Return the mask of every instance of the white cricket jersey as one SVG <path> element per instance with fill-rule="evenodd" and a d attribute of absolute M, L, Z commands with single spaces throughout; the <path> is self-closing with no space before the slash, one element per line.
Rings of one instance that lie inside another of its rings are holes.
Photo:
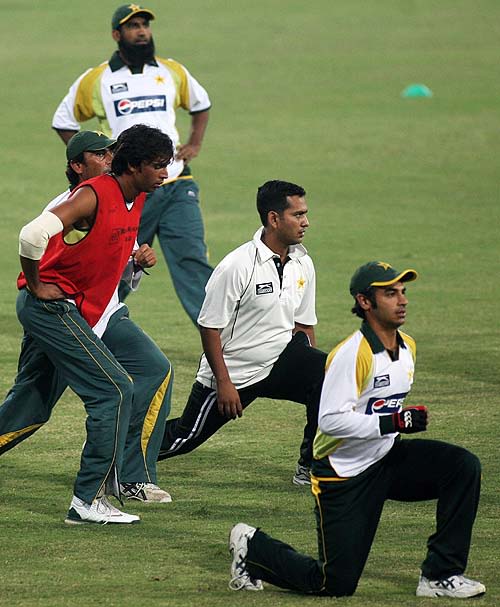
<path fill-rule="evenodd" d="M 368 324 L 364 322 L 361 328 L 331 351 L 327 361 L 327 368 L 321 395 L 317 434 L 314 443 L 314 459 L 321 459 L 327 456 L 332 467 L 338 476 L 345 477 L 356 476 L 386 455 L 393 445 L 398 433 L 380 435 L 378 416 L 399 412 L 413 382 L 414 366 L 416 348 L 413 338 L 398 331 L 398 360 L 392 360 L 389 354 Z"/>
<path fill-rule="evenodd" d="M 106 330 L 107 326 L 112 315 L 119 309 L 125 305 L 120 301 L 118 293 L 119 287 L 118 285 L 98 322 L 92 327 L 92 331 L 101 338 Z M 127 281 L 134 290 L 136 290 L 143 271 L 133 272 L 133 264 L 131 260 L 126 267 L 122 279 Z M 68 199 L 72 192 L 69 189 L 57 196 L 46 205 L 44 212 L 52 209 Z M 138 249 L 137 240 L 134 246 L 134 250 Z"/>
<path fill-rule="evenodd" d="M 280 354 L 291 339 L 296 322 L 305 325 L 315 325 L 317 321 L 315 311 L 315 273 L 313 263 L 305 248 L 299 244 L 290 247 L 288 255 L 290 259 L 283 267 L 283 277 L 281 285 L 274 258 L 280 258 L 261 241 L 263 227 L 257 231 L 252 240 L 228 254 L 216 267 L 206 286 L 206 295 L 197 321 L 202 327 L 219 328 L 224 359 L 232 382 L 239 389 L 253 384 L 267 377 Z M 204 354 L 201 359 L 197 380 L 208 387 L 215 387 L 215 378 Z"/>
<path fill-rule="evenodd" d="M 138 123 L 158 128 L 170 137 L 176 149 L 179 144 L 179 136 L 176 126 L 176 110 L 181 107 L 193 114 L 210 109 L 210 100 L 206 91 L 189 72 L 184 66 L 172 59 L 164 59 L 157 57 L 149 64 L 144 64 L 142 73 L 132 73 L 116 52 L 109 61 L 88 70 L 76 80 L 54 114 L 52 125 L 54 129 L 71 130 L 80 130 L 80 123 L 95 117 L 99 120 L 100 130 L 116 139 L 122 131 Z M 173 160 L 168 169 L 169 181 L 178 177 L 184 167 L 183 161 Z"/>

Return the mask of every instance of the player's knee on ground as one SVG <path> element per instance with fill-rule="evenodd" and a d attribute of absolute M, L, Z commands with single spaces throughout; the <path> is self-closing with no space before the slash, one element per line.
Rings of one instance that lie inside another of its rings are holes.
<path fill-rule="evenodd" d="M 326 581 L 324 594 L 335 597 L 351 596 L 355 593 L 359 579 L 350 575 L 341 576 L 337 575 L 334 577 L 327 577 Z"/>

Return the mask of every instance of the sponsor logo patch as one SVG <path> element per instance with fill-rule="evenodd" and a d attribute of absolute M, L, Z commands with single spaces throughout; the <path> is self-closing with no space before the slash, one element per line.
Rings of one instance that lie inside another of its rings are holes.
<path fill-rule="evenodd" d="M 386 387 L 390 385 L 390 377 L 387 373 L 387 375 L 377 376 L 374 379 L 374 389 L 379 388 Z"/>
<path fill-rule="evenodd" d="M 399 411 L 402 407 L 404 400 L 408 393 L 407 392 L 380 398 L 370 398 L 367 404 L 365 413 L 369 415 L 374 414 L 394 413 Z"/>
<path fill-rule="evenodd" d="M 273 286 L 272 282 L 269 282 L 265 283 L 261 283 L 256 285 L 256 295 L 268 294 L 273 292 Z"/>
<path fill-rule="evenodd" d="M 112 84 L 110 87 L 111 93 L 114 94 L 120 93 L 129 91 L 128 90 L 128 85 L 125 81 L 124 83 L 120 83 Z"/>
<path fill-rule="evenodd" d="M 114 104 L 116 115 L 118 117 L 145 112 L 164 111 L 166 110 L 166 97 L 163 95 L 158 95 L 154 96 L 145 96 L 121 99 L 113 102 Z"/>

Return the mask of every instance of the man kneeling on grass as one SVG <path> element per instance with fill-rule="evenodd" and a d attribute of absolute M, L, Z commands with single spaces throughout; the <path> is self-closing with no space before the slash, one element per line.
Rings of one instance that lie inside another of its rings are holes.
<path fill-rule="evenodd" d="M 386 263 L 374 261 L 361 266 L 351 278 L 350 292 L 356 302 L 352 311 L 363 319 L 361 328 L 337 346 L 329 355 L 321 399 L 311 478 L 317 521 L 319 560 L 296 552 L 292 547 L 243 522 L 234 526 L 230 535 L 229 547 L 232 557 L 230 589 L 261 590 L 263 580 L 280 587 L 311 594 L 342 596 L 354 594 L 373 541 L 385 500 L 418 501 L 437 499 L 436 531 L 427 541 L 428 550 L 416 591 L 417 596 L 466 598 L 485 594 L 485 585 L 464 576 L 480 491 L 481 467 L 477 457 L 460 447 L 434 440 L 401 440 L 401 434 L 426 431 L 427 425 L 427 408 L 422 406 L 403 407 L 403 403 L 412 386 L 416 345 L 412 338 L 397 329 L 405 322 L 407 302 L 405 283 L 417 279 L 417 273 L 410 269 L 400 273 Z"/>

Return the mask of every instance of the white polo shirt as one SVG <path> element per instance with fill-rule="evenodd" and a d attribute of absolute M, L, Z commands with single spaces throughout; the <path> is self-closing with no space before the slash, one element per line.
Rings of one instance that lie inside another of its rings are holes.
<path fill-rule="evenodd" d="M 315 274 L 313 262 L 302 245 L 290 246 L 288 255 L 290 259 L 283 267 L 283 276 L 281 285 L 274 258 L 280 258 L 260 240 L 264 228 L 260 228 L 251 241 L 242 245 L 227 255 L 216 267 L 206 286 L 206 295 L 197 321 L 202 327 L 219 328 L 224 359 L 232 382 L 238 389 L 254 384 L 268 376 L 275 362 L 290 340 L 296 322 L 306 325 L 315 325 L 317 321 L 315 311 Z M 202 355 L 196 380 L 206 386 L 215 388 L 215 379 L 206 357 Z"/>

